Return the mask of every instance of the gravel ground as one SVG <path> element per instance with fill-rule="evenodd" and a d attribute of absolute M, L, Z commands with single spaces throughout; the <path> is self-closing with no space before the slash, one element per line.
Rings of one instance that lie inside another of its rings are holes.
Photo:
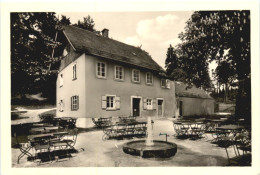
<path fill-rule="evenodd" d="M 17 164 L 17 158 L 20 153 L 19 149 L 12 148 L 12 166 L 15 167 L 164 167 L 187 166 L 224 166 L 228 163 L 225 149 L 218 147 L 210 142 L 212 138 L 211 134 L 207 134 L 208 138 L 205 138 L 197 140 L 191 140 L 187 139 L 183 140 L 177 139 L 173 136 L 174 132 L 172 121 L 165 119 L 158 119 L 160 120 L 155 120 L 153 132 L 154 140 L 165 140 L 165 136 L 159 136 L 160 133 L 165 133 L 169 134 L 168 141 L 176 143 L 178 147 L 176 155 L 167 159 L 145 159 L 138 157 L 125 154 L 122 149 L 123 144 L 134 139 L 138 140 L 139 138 L 126 139 L 120 140 L 108 140 L 104 141 L 102 140 L 103 132 L 102 130 L 91 130 L 79 133 L 75 148 L 80 151 L 70 159 L 59 160 L 55 162 L 37 165 L 37 163 L 27 161 L 25 157 L 20 160 L 20 164 Z M 235 156 L 233 148 L 229 148 L 228 150 L 230 158 Z"/>

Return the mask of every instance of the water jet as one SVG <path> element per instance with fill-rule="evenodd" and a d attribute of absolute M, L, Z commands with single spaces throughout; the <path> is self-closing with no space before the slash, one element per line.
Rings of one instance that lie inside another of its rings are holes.
<path fill-rule="evenodd" d="M 157 140 L 153 140 L 153 133 L 151 123 L 151 117 L 148 117 L 147 120 L 147 136 L 146 140 L 140 140 L 127 142 L 123 147 L 123 151 L 128 154 L 142 157 L 143 158 L 167 158 L 171 157 L 175 155 L 177 151 L 177 146 L 175 143 Z"/>

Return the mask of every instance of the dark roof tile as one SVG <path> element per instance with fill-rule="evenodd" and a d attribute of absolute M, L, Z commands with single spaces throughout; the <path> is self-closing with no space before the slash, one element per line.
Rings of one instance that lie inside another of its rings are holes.
<path fill-rule="evenodd" d="M 115 40 L 98 35 L 93 32 L 88 31 L 74 26 L 63 26 L 64 32 L 67 37 L 77 52 L 83 52 L 94 55 L 103 57 L 117 61 L 127 63 L 156 71 L 160 71 L 164 72 L 163 68 L 158 65 L 151 57 L 147 52 L 137 47 L 131 46 Z"/>

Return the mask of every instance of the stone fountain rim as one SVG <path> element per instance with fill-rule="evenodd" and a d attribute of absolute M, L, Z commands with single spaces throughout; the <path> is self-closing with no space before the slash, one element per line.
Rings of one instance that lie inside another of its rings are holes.
<path fill-rule="evenodd" d="M 177 151 L 177 144 L 173 143 L 174 142 L 169 142 L 158 140 L 154 140 L 154 142 L 158 142 L 163 143 L 168 145 L 168 147 L 166 148 L 158 148 L 150 149 L 154 147 L 152 146 L 147 146 L 147 149 L 137 148 L 136 148 L 132 146 L 131 147 L 131 143 L 143 142 L 145 145 L 145 140 L 134 140 L 136 141 L 131 141 L 124 144 L 123 149 L 124 152 L 131 155 L 143 157 L 141 158 L 167 158 L 171 157 L 175 155 Z"/>
<path fill-rule="evenodd" d="M 160 140 L 153 140 L 153 142 L 157 142 L 167 144 L 169 145 L 169 148 L 165 148 L 164 150 L 171 149 L 177 147 L 177 144 L 176 144 L 172 142 L 168 142 Z M 141 150 L 140 148 L 136 148 L 132 147 L 131 146 L 132 143 L 143 142 L 144 142 L 145 145 L 146 140 L 135 140 L 133 141 L 132 141 L 125 143 L 123 147 L 127 147 L 138 150 Z M 147 148 L 149 148 L 150 151 L 151 149 L 153 146 L 147 146 Z M 162 150 L 159 148 L 155 149 L 152 149 L 153 150 Z M 142 149 L 142 150 L 146 150 L 147 149 Z"/>

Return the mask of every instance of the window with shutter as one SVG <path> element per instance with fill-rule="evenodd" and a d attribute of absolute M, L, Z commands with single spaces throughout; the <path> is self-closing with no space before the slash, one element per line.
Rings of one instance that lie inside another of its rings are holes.
<path fill-rule="evenodd" d="M 102 100 L 101 105 L 102 109 L 109 110 L 113 110 L 120 109 L 120 97 L 116 97 L 115 95 L 105 95 L 107 96 L 102 96 Z"/>
<path fill-rule="evenodd" d="M 150 99 L 147 99 L 146 103 L 147 105 L 147 110 L 152 110 L 153 108 L 153 102 L 152 101 L 154 100 Z"/>

